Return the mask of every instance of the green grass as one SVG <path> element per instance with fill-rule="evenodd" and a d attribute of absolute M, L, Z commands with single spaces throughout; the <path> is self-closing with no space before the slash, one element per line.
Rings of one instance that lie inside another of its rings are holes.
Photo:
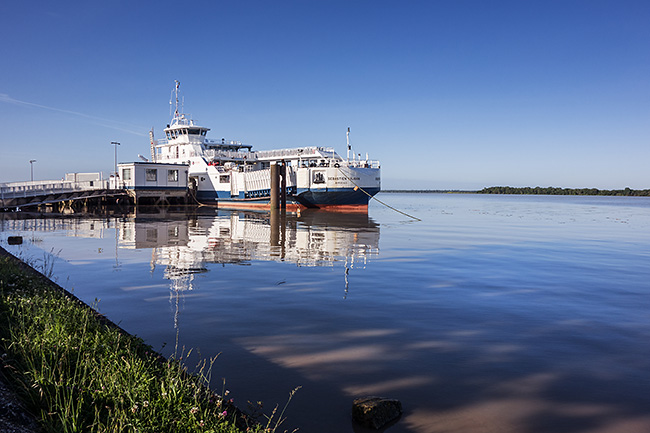
<path fill-rule="evenodd" d="M 214 359 L 199 361 L 195 370 L 190 375 L 179 361 L 163 359 L 140 339 L 129 335 L 102 319 L 97 313 L 39 275 L 24 269 L 11 257 L 0 256 L 0 343 L 3 371 L 8 375 L 23 399 L 48 432 L 204 432 L 275 431 L 284 419 L 273 419 L 276 412 L 267 418 L 266 425 L 258 425 L 239 413 L 231 404 L 209 390 L 208 386 Z"/>

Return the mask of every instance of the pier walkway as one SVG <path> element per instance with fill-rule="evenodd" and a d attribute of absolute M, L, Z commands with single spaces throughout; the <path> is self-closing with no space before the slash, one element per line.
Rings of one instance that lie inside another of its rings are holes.
<path fill-rule="evenodd" d="M 67 208 L 72 209 L 78 204 L 87 205 L 90 201 L 97 202 L 114 202 L 122 198 L 129 198 L 124 189 L 110 189 L 109 181 L 100 179 L 88 180 L 55 180 L 0 183 L 0 210 L 16 210 L 26 207 L 48 207 L 60 210 Z"/>

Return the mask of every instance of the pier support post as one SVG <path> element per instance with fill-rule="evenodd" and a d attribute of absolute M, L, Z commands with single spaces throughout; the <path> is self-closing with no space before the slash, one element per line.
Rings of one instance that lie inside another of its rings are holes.
<path fill-rule="evenodd" d="M 271 164 L 271 183 L 270 200 L 270 204 L 271 210 L 279 209 L 279 168 L 277 164 Z"/>
<path fill-rule="evenodd" d="M 286 210 L 286 171 L 287 173 L 286 166 L 286 161 L 282 159 L 281 163 L 280 170 L 281 185 L 280 183 L 280 207 L 282 210 Z"/>

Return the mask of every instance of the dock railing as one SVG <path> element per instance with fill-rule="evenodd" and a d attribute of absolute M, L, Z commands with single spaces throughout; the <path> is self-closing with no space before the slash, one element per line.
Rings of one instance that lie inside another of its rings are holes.
<path fill-rule="evenodd" d="M 4 201 L 15 198 L 23 198 L 34 197 L 44 195 L 66 193 L 80 191 L 108 189 L 108 181 L 104 180 L 71 181 L 61 180 L 46 180 L 44 181 L 30 181 L 22 182 L 0 183 L 0 200 Z"/>

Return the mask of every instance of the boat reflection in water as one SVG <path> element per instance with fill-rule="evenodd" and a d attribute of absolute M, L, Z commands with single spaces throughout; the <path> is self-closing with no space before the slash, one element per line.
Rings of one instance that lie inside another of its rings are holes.
<path fill-rule="evenodd" d="M 254 262 L 269 261 L 293 263 L 300 267 L 326 266 L 341 269 L 342 278 L 345 282 L 345 296 L 348 290 L 348 274 L 355 269 L 365 268 L 367 260 L 377 256 L 380 235 L 379 226 L 365 213 L 336 213 L 308 209 L 299 214 L 294 213 L 217 210 L 213 208 L 200 208 L 189 211 L 177 211 L 159 208 L 138 208 L 129 212 L 109 215 L 56 215 L 46 218 L 36 214 L 22 213 L 6 213 L 0 219 L 0 232 L 22 232 L 36 242 L 40 232 L 65 233 L 65 237 L 107 239 L 115 233 L 115 270 L 122 267 L 118 250 L 129 249 L 151 249 L 150 268 L 152 273 L 159 266 L 164 267 L 164 278 L 170 281 L 170 295 L 177 300 L 180 293 L 197 289 L 196 274 L 207 273 L 210 264 L 251 266 Z M 108 249 L 104 243 L 99 250 L 108 253 Z"/>
<path fill-rule="evenodd" d="M 341 214 L 312 210 L 305 211 L 300 214 L 289 214 L 280 212 L 264 213 L 241 211 L 206 210 L 204 214 L 195 214 L 182 219 L 177 219 L 167 215 L 138 214 L 118 222 L 119 248 L 152 249 L 151 266 L 152 271 L 158 266 L 165 266 L 164 277 L 170 281 L 170 295 L 175 304 L 182 292 L 195 289 L 195 274 L 208 272 L 207 264 L 251 265 L 254 261 L 277 261 L 294 263 L 298 266 L 340 266 L 345 283 L 345 297 L 349 288 L 348 275 L 354 268 L 365 268 L 367 260 L 378 255 L 379 225 L 363 213 Z M 176 309 L 175 326 L 177 321 L 178 308 Z"/>

